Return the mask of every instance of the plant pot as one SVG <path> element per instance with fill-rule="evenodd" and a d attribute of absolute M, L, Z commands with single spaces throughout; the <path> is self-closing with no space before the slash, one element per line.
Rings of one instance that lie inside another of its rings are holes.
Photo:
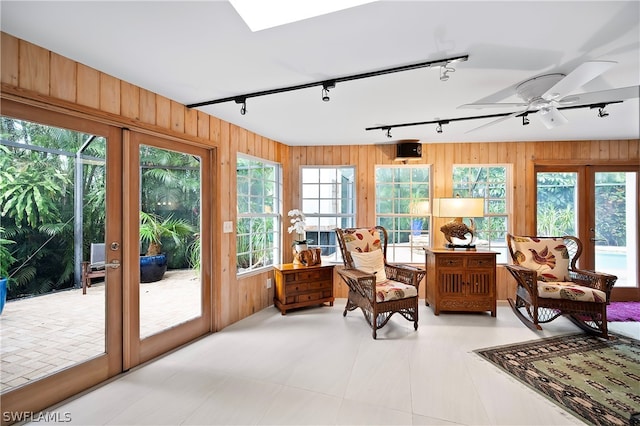
<path fill-rule="evenodd" d="M 167 269 L 167 258 L 165 254 L 159 254 L 161 255 L 145 256 L 140 256 L 140 283 L 146 283 L 155 282 L 162 279 Z"/>
<path fill-rule="evenodd" d="M 7 285 L 8 279 L 6 278 L 0 278 L 0 314 L 1 314 L 5 305 L 7 294 Z"/>

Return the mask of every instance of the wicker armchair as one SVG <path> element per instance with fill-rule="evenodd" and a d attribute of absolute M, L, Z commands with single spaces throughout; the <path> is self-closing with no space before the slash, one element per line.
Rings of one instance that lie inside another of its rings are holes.
<path fill-rule="evenodd" d="M 425 274 L 424 270 L 406 265 L 391 265 L 386 262 L 387 240 L 387 231 L 381 225 L 373 228 L 357 228 L 335 229 L 344 262 L 345 268 L 337 271 L 349 288 L 349 293 L 343 316 L 348 312 L 360 307 L 366 320 L 372 328 L 372 335 L 375 340 L 377 336 L 377 330 L 383 327 L 394 313 L 398 313 L 410 321 L 414 321 L 414 330 L 418 329 L 418 291 L 419 285 Z"/>
<path fill-rule="evenodd" d="M 570 236 L 554 237 L 515 236 L 507 234 L 507 243 L 513 264 L 505 266 L 517 281 L 516 300 L 508 299 L 513 311 L 523 323 L 533 330 L 541 330 L 540 323 L 547 323 L 562 315 L 564 315 L 583 330 L 608 339 L 607 316 L 607 309 L 612 288 L 617 280 L 616 276 L 597 272 L 577 269 L 576 262 L 582 251 L 582 243 L 578 238 Z"/>

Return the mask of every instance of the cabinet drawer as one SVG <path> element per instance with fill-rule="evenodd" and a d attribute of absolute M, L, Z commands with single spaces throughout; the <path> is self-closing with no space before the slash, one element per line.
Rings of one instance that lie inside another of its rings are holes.
<path fill-rule="evenodd" d="M 306 302 L 311 301 L 318 300 L 322 299 L 322 292 L 315 292 L 311 293 L 308 293 L 296 296 L 296 301 L 298 302 Z"/>
<path fill-rule="evenodd" d="M 310 283 L 309 284 L 309 289 L 311 290 L 330 289 L 334 286 L 332 281 L 315 281 Z"/>
<path fill-rule="evenodd" d="M 462 267 L 464 264 L 464 258 L 462 257 L 438 257 L 437 261 L 437 265 L 443 267 Z"/>
<path fill-rule="evenodd" d="M 476 257 L 468 259 L 468 267 L 490 267 L 495 265 L 495 257 L 493 256 L 488 256 L 484 257 Z"/>
<path fill-rule="evenodd" d="M 306 271 L 300 271 L 295 274 L 295 281 L 311 281 L 331 279 L 332 277 L 332 271 L 329 267 L 329 269 L 321 269 Z"/>
<path fill-rule="evenodd" d="M 292 284 L 287 284 L 286 289 L 287 296 L 288 295 L 292 294 L 294 295 L 300 292 L 303 292 L 309 290 L 311 284 L 307 283 L 290 283 Z"/>

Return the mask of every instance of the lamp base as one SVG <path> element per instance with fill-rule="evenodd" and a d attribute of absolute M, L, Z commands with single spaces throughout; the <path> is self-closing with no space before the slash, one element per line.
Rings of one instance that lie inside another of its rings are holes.
<path fill-rule="evenodd" d="M 458 250 L 476 251 L 476 247 L 475 244 L 460 244 L 446 243 L 444 247 L 448 250 L 453 250 L 460 249 Z"/>

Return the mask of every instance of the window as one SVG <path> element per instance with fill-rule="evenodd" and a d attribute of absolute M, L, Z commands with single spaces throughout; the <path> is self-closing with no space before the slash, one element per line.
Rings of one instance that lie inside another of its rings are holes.
<path fill-rule="evenodd" d="M 305 166 L 301 168 L 302 182 L 302 210 L 306 217 L 306 235 L 310 243 L 322 250 L 322 256 L 329 261 L 340 261 L 334 228 L 346 228 L 355 226 L 355 167 L 321 167 Z"/>
<path fill-rule="evenodd" d="M 237 223 L 237 274 L 250 272 L 260 268 L 269 266 L 280 261 L 280 215 L 281 171 L 279 165 L 243 156 L 238 156 L 237 163 L 238 218 Z"/>
<path fill-rule="evenodd" d="M 398 165 L 396 166 L 378 166 L 375 171 L 376 193 L 376 223 L 386 228 L 389 235 L 389 243 L 387 251 L 387 261 L 392 262 L 401 262 L 422 263 L 425 259 L 423 247 L 429 246 L 429 218 L 427 214 L 427 207 L 430 196 L 430 166 L 406 166 Z"/>
<path fill-rule="evenodd" d="M 510 176 L 508 167 L 503 165 L 474 166 L 468 165 L 453 165 L 453 196 L 480 198 L 485 198 L 485 217 L 474 219 L 476 227 L 478 240 L 475 244 L 480 248 L 487 249 L 499 252 L 497 263 L 507 263 L 507 251 L 505 237 L 508 227 L 508 213 L 507 208 L 509 204 L 508 191 Z"/>

